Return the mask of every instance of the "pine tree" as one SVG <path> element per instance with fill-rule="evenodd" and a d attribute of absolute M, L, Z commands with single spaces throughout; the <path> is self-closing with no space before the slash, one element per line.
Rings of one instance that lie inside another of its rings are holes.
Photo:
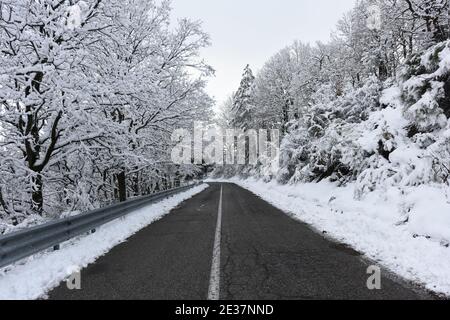
<path fill-rule="evenodd" d="M 245 68 L 239 88 L 234 96 L 234 102 L 233 106 L 232 111 L 233 116 L 232 125 L 240 129 L 247 130 L 251 128 L 251 123 L 252 113 L 254 109 L 253 96 L 255 78 L 251 69 L 248 64 Z"/>

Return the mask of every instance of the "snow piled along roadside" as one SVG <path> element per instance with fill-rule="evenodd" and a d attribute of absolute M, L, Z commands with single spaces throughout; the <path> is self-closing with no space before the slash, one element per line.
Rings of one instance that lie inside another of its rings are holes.
<path fill-rule="evenodd" d="M 70 276 L 74 269 L 83 268 L 93 263 L 100 257 L 139 231 L 167 214 L 181 203 L 206 189 L 209 185 L 203 184 L 159 202 L 138 210 L 133 213 L 105 225 L 98 229 L 96 233 L 64 243 L 59 251 L 48 252 L 35 255 L 16 265 L 0 269 L 0 300 L 27 300 L 43 298 L 48 291 L 57 286 L 65 279 Z"/>
<path fill-rule="evenodd" d="M 450 249 L 448 245 L 450 241 L 450 202 L 445 189 L 430 186 L 412 187 L 401 190 L 395 187 L 389 188 L 384 192 L 372 192 L 359 201 L 354 199 L 354 183 L 342 188 L 329 182 L 289 185 L 281 185 L 275 182 L 266 183 L 253 179 L 244 180 L 233 179 L 227 180 L 249 190 L 263 199 L 298 219 L 311 225 L 320 232 L 324 232 L 338 241 L 349 245 L 402 277 L 420 284 L 432 291 L 450 296 Z"/>

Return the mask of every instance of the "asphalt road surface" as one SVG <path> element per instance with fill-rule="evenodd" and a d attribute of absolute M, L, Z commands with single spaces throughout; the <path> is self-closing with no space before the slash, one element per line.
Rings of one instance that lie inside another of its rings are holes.
<path fill-rule="evenodd" d="M 81 272 L 81 290 L 69 290 L 64 282 L 49 294 L 49 299 L 68 300 L 109 299 L 193 300 L 218 299 L 224 300 L 331 299 L 429 299 L 426 293 L 382 270 L 381 290 L 370 290 L 366 287 L 369 276 L 366 271 L 372 263 L 366 260 L 356 251 L 328 240 L 304 224 L 295 220 L 251 193 L 233 184 L 211 184 L 208 189 L 181 204 L 163 219 L 152 224 L 109 252 Z"/>

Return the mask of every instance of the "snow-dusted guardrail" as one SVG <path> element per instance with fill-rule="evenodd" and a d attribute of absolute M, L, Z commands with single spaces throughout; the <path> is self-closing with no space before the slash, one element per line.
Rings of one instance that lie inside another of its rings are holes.
<path fill-rule="evenodd" d="M 58 248 L 59 244 L 75 237 L 92 231 L 104 224 L 126 215 L 142 207 L 167 197 L 187 190 L 199 184 L 189 185 L 133 199 L 120 203 L 91 211 L 83 214 L 54 221 L 41 225 L 9 234 L 0 237 L 0 267 L 4 267 L 17 261 L 49 248 Z"/>

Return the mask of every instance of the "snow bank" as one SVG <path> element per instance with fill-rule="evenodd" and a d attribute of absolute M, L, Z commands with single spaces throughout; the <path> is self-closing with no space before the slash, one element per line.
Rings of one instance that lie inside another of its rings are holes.
<path fill-rule="evenodd" d="M 233 182 L 249 190 L 280 209 L 309 224 L 340 242 L 345 243 L 362 252 L 369 258 L 376 261 L 398 275 L 422 285 L 428 289 L 446 295 L 450 295 L 450 249 L 446 246 L 450 241 L 450 203 L 447 190 L 438 187 L 426 186 L 403 188 L 390 187 L 383 192 L 379 191 L 370 193 L 360 201 L 354 199 L 355 184 L 350 184 L 345 187 L 339 187 L 329 182 L 289 185 L 280 185 L 275 182 L 265 183 L 254 179 L 242 180 L 235 178 L 226 182 Z"/>
<path fill-rule="evenodd" d="M 409 215 L 409 221 L 408 225 L 411 232 L 415 235 L 425 236 L 434 239 L 440 240 L 443 245 L 450 245 L 450 195 L 447 190 L 447 195 L 444 195 L 442 189 L 440 193 L 436 188 L 428 186 L 418 186 L 405 197 L 407 203 L 411 204 Z"/>
<path fill-rule="evenodd" d="M 94 262 L 117 245 L 125 241 L 131 236 L 168 213 L 182 202 L 201 192 L 206 189 L 208 185 L 201 185 L 144 208 L 138 210 L 134 213 L 107 224 L 98 229 L 96 233 L 67 242 L 61 246 L 61 250 L 43 253 L 31 257 L 11 267 L 0 269 L 0 300 L 11 299 L 17 299 L 24 300 L 42 298 L 49 291 L 71 275 L 73 270 L 83 268 Z"/>

